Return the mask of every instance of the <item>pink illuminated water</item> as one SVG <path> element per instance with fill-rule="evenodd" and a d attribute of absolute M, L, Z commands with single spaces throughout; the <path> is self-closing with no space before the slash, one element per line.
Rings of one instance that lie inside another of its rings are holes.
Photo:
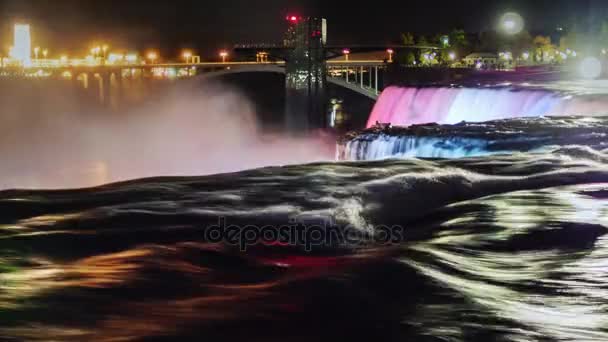
<path fill-rule="evenodd" d="M 383 91 L 368 120 L 367 127 L 373 126 L 378 122 L 401 126 L 416 124 L 433 123 L 453 124 L 463 121 L 473 122 L 520 117 L 535 117 L 549 115 L 597 115 L 606 114 L 607 101 L 597 101 L 597 99 L 579 99 L 550 91 L 530 89 L 516 90 L 512 88 L 439 88 L 389 87 Z"/>

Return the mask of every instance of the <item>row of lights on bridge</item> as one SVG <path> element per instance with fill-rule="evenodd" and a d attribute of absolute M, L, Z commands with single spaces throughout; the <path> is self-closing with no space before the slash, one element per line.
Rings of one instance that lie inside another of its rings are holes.
<path fill-rule="evenodd" d="M 390 63 L 394 62 L 393 61 L 394 50 L 389 48 L 386 51 L 388 55 L 388 62 Z M 349 57 L 350 53 L 351 53 L 349 49 L 344 49 L 342 52 L 345 57 L 345 61 L 349 61 Z"/>

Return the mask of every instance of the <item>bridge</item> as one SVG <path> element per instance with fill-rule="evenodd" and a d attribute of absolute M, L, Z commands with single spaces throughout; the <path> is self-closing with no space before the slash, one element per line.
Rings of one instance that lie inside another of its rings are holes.
<path fill-rule="evenodd" d="M 204 77 L 215 77 L 231 73 L 246 72 L 279 72 L 285 74 L 286 103 L 285 116 L 286 127 L 293 132 L 304 132 L 314 129 L 328 126 L 326 87 L 329 83 L 345 88 L 375 100 L 383 88 L 382 76 L 392 58 L 392 53 L 403 50 L 439 49 L 433 46 L 379 45 L 327 45 L 326 19 L 312 18 L 301 19 L 291 22 L 283 43 L 274 45 L 238 45 L 234 47 L 234 53 L 241 61 L 227 62 L 202 62 L 198 60 L 187 63 L 128 63 L 114 64 L 105 62 L 88 64 L 62 64 L 49 66 L 40 65 L 27 69 L 27 76 L 37 75 L 71 80 L 74 85 L 96 94 L 100 103 L 112 106 L 119 101 L 125 81 L 159 77 L 174 78 L 199 76 Z M 372 51 L 390 51 L 391 57 L 387 60 L 337 60 L 333 58 L 344 55 L 345 48 L 353 53 Z M 1 76 L 24 75 L 24 68 L 10 67 L 3 67 L 0 72 Z M 264 58 L 260 58 L 260 53 L 264 53 Z M 256 61 L 252 61 L 255 55 Z"/>
<path fill-rule="evenodd" d="M 286 74 L 286 61 L 255 62 L 251 61 L 241 61 L 237 62 L 168 63 L 148 64 L 135 64 L 77 65 L 42 66 L 31 69 L 50 78 L 71 80 L 76 87 L 92 92 L 100 104 L 110 106 L 120 101 L 118 97 L 126 80 L 153 78 L 155 74 L 165 74 L 170 70 L 177 74 L 181 71 L 187 77 L 215 78 L 224 75 L 238 73 L 265 72 Z M 382 89 L 382 85 L 379 79 L 379 73 L 386 68 L 386 63 L 381 60 L 365 60 L 363 61 L 327 61 L 327 82 L 339 86 L 346 88 L 375 100 Z M 18 76 L 24 73 L 24 69 L 17 67 L 4 67 L 2 71 L 4 76 Z"/>

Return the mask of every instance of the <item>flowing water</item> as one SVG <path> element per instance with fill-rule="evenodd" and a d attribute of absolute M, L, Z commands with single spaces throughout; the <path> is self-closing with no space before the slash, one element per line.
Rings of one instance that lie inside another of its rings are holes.
<path fill-rule="evenodd" d="M 437 123 L 452 124 L 464 121 L 473 122 L 522 117 L 535 117 L 547 115 L 603 115 L 608 114 L 608 101 L 605 96 L 593 96 L 593 87 L 585 87 L 585 84 L 575 84 L 564 83 L 552 85 L 559 88 L 550 90 L 545 87 L 521 86 L 496 86 L 481 88 L 443 87 L 390 87 L 383 91 L 370 116 L 367 125 L 368 129 L 377 123 L 389 123 L 393 125 L 405 126 L 415 124 Z M 600 88 L 605 92 L 605 85 L 599 84 L 595 86 Z"/>
<path fill-rule="evenodd" d="M 273 167 L 210 176 L 150 178 L 75 190 L 7 190 L 0 192 L 0 340 L 109 341 L 239 340 L 254 341 L 366 340 L 372 341 L 608 341 L 608 151 L 605 141 L 608 121 L 598 117 L 505 119 L 481 124 L 439 125 L 372 129 L 345 141 L 342 152 L 348 161 Z M 389 159 L 409 157 L 449 157 L 453 159 Z"/>

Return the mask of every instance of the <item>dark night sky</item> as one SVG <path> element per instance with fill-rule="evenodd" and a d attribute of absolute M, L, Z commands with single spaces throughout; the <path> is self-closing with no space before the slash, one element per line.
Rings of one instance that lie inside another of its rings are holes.
<path fill-rule="evenodd" d="M 286 25 L 284 18 L 287 13 L 322 16 L 328 19 L 330 43 L 338 44 L 361 43 L 383 43 L 397 38 L 400 32 L 408 31 L 432 33 L 457 27 L 472 31 L 492 29 L 500 14 L 508 10 L 516 11 L 525 17 L 529 30 L 549 29 L 577 21 L 579 27 L 588 27 L 590 22 L 596 22 L 608 15 L 608 0 L 457 0 L 447 1 L 399 0 L 351 1 L 333 0 L 152 0 L 0 0 L 1 47 L 4 54 L 11 43 L 11 25 L 17 19 L 33 24 L 35 45 L 48 46 L 56 54 L 71 51 L 86 51 L 94 40 L 108 40 L 115 47 L 140 49 L 159 48 L 167 54 L 178 51 L 182 47 L 194 47 L 208 55 L 223 47 L 242 42 L 279 42 Z"/>

